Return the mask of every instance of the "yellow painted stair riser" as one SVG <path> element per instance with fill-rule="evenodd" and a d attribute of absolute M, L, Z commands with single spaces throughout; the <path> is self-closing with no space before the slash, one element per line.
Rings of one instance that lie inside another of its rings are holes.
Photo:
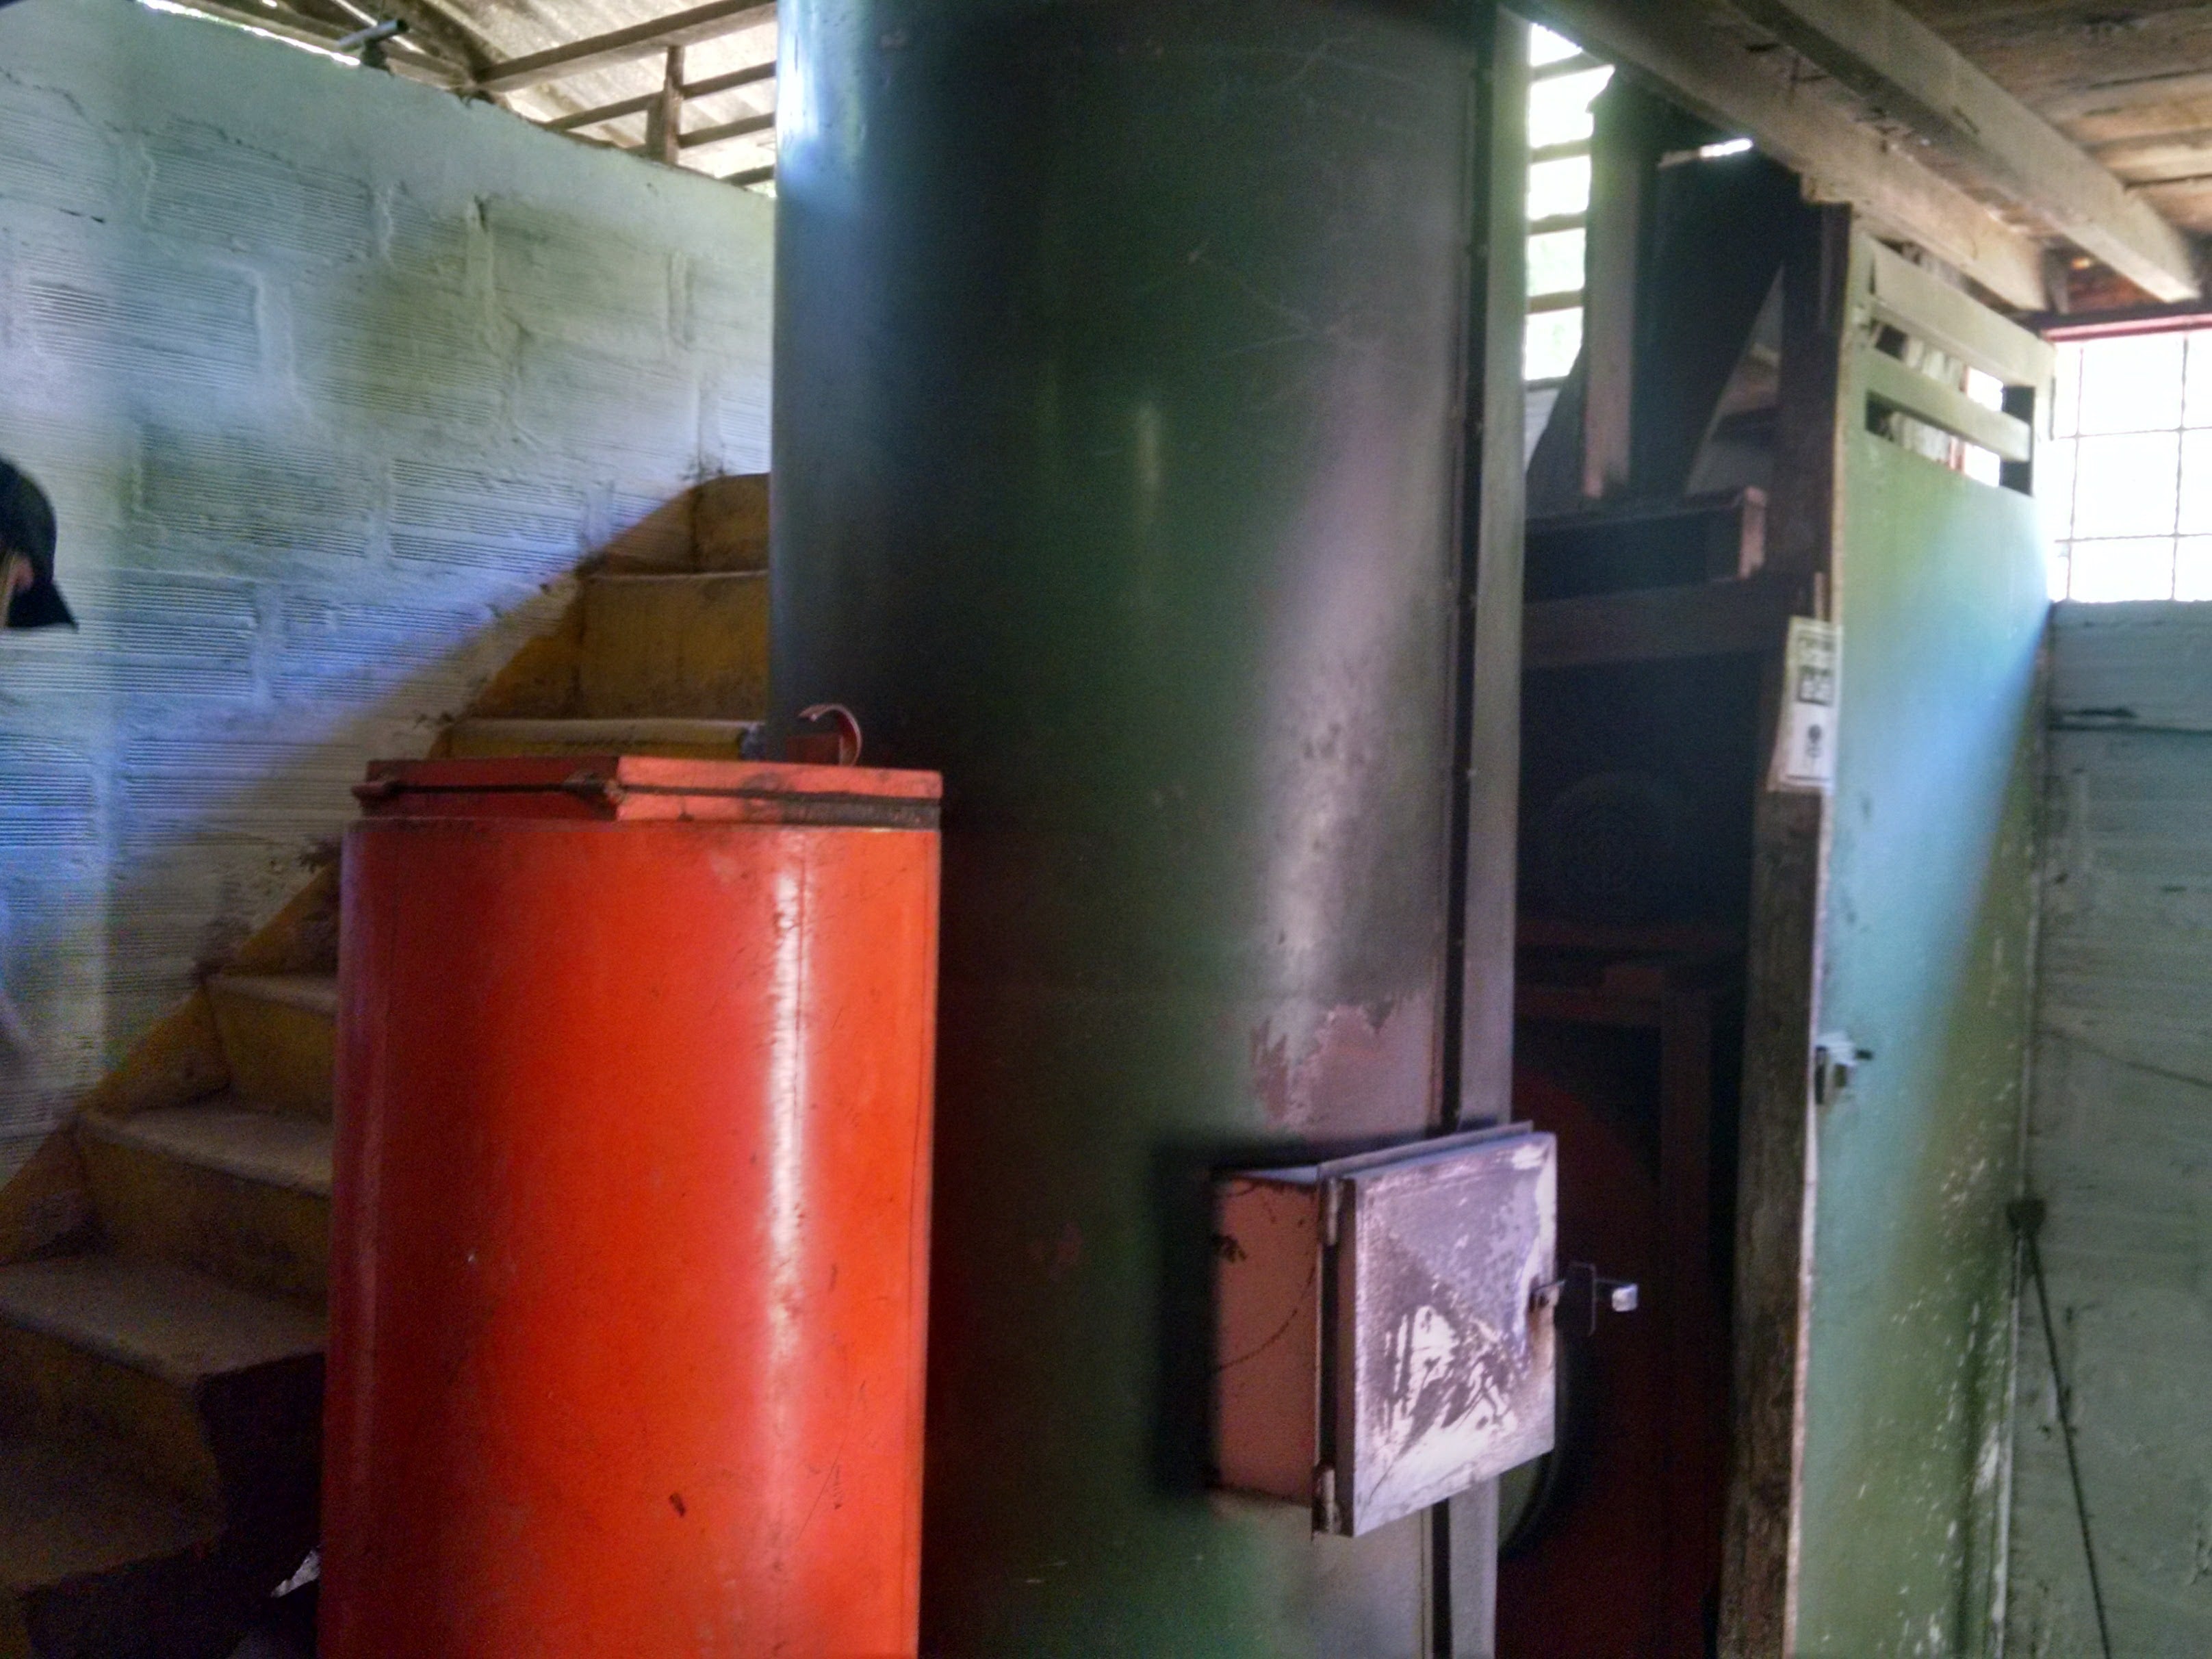
<path fill-rule="evenodd" d="M 210 987 L 210 996 L 230 1066 L 234 1091 L 243 1103 L 258 1109 L 328 1119 L 331 1116 L 336 1023 L 329 1014 L 228 988 L 219 979 Z"/>
<path fill-rule="evenodd" d="M 750 574 L 597 577 L 585 584 L 578 715 L 589 719 L 665 715 L 753 720 L 765 716 L 768 696 L 768 580 Z"/>
<path fill-rule="evenodd" d="M 80 1142 L 101 1225 L 112 1247 L 128 1257 L 168 1261 L 196 1268 L 247 1290 L 319 1303 L 327 1294 L 330 1204 L 327 1197 L 192 1164 L 161 1153 L 85 1133 Z"/>
<path fill-rule="evenodd" d="M 82 1444 L 87 1455 L 106 1456 L 121 1474 L 155 1482 L 197 1502 L 219 1502 L 222 1488 L 215 1460 L 186 1389 L 40 1332 L 0 1324 L 0 1422 L 16 1431 Z"/>

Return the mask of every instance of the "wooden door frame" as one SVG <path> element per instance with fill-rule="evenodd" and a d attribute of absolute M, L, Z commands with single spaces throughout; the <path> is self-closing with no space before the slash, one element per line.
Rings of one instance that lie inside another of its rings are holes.
<path fill-rule="evenodd" d="M 1829 796 L 1768 790 L 1762 781 L 1755 807 L 1740 1155 L 1730 1474 L 1724 1540 L 1721 1652 L 1729 1659 L 1784 1659 L 1797 1653 L 1808 1341 L 1814 1280 L 1814 1225 L 1820 1185 L 1815 1090 L 1824 921 L 1832 823 Z M 1846 206 L 1808 207 L 1785 263 L 1782 380 L 1768 568 L 1796 588 L 1792 614 L 1832 620 L 1838 615 L 1836 558 L 1844 534 L 1844 459 L 1873 403 L 2004 453 L 2001 486 L 2031 494 L 2039 394 L 2050 381 L 2049 347 L 1872 240 Z M 1873 351 L 1865 337 L 1879 323 L 1996 378 L 2005 389 L 2001 415 Z M 1776 639 L 1765 657 L 1759 753 L 1771 751 L 1781 695 L 1783 639 Z M 2002 1561 L 1993 1565 L 2002 1601 Z"/>
<path fill-rule="evenodd" d="M 1753 849 L 1747 947 L 1734 1322 L 1733 1425 L 1723 1551 L 1721 1652 L 1729 1659 L 1769 1659 L 1794 1652 L 1813 1220 L 1818 1182 L 1811 1081 L 1826 858 L 1831 824 L 1826 796 L 1766 789 L 1763 768 L 1753 811 Z M 1768 548 L 1769 568 L 1796 586 L 1792 614 L 1826 617 L 1839 523 L 1847 302 L 1855 236 L 1849 207 L 1808 208 L 1784 259 L 1782 380 Z M 1771 751 L 1783 677 L 1780 639 L 1765 653 L 1759 755 Z"/>

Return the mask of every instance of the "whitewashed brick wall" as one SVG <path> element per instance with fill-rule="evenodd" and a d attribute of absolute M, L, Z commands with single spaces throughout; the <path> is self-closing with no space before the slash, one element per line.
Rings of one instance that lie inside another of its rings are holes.
<path fill-rule="evenodd" d="M 767 467 L 773 204 L 757 196 L 550 136 L 495 109 L 124 0 L 26 0 L 0 8 L 0 448 L 56 497 L 63 579 L 83 632 L 0 635 L 0 969 L 41 1042 L 37 1066 L 0 1066 L 0 1174 L 72 1096 L 303 880 L 303 862 L 351 816 L 348 788 L 371 755 L 420 752 L 442 720 L 556 611 L 579 556 L 702 476 Z"/>

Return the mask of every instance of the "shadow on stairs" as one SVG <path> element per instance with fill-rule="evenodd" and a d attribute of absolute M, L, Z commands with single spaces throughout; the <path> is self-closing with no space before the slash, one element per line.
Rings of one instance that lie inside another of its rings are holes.
<path fill-rule="evenodd" d="M 326 867 L 229 964 L 160 1022 L 0 1192 L 0 1659 L 299 1659 L 313 1651 L 313 1589 L 271 1599 L 315 1545 L 328 1242 L 339 871 Z M 754 750 L 767 701 L 768 479 L 714 479 L 669 504 L 585 568 L 574 604 L 551 634 L 526 646 L 436 745 L 446 755 L 642 754 L 734 759 Z"/>

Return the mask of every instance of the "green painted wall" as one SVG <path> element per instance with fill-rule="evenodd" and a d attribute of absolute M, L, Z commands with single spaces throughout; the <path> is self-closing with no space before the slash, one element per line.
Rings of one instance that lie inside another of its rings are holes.
<path fill-rule="evenodd" d="M 1836 578 L 1844 634 L 1843 702 L 1821 973 L 1820 1030 L 1844 1033 L 1873 1056 L 1819 1115 L 1815 1262 L 1807 1392 L 1799 1650 L 1839 1659 L 1988 1653 L 2003 1509 L 2013 1328 L 2012 1248 L 2005 1207 L 2016 1191 L 2027 1025 L 2034 847 L 2038 659 L 2046 602 L 2041 543 L 2029 498 L 1978 483 L 1869 434 L 1847 439 L 1844 520 Z"/>

